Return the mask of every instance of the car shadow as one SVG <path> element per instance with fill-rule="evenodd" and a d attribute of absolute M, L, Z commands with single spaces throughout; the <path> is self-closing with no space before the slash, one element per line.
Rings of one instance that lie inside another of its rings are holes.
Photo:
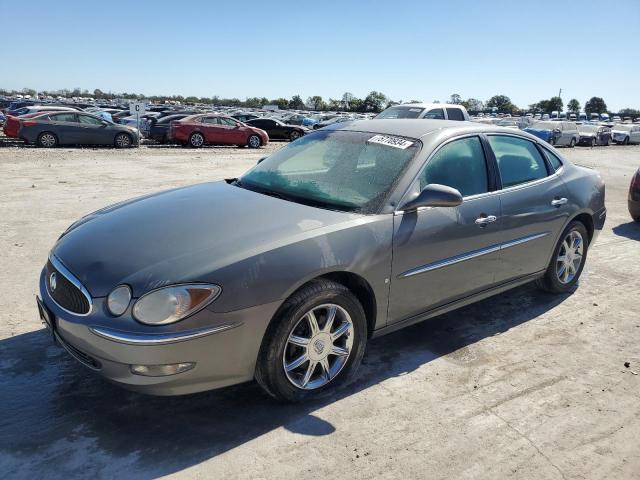
<path fill-rule="evenodd" d="M 470 345 L 528 322 L 563 302 L 569 295 L 548 295 L 528 285 L 371 341 L 356 381 L 331 397 L 303 404 L 282 404 L 270 399 L 254 382 L 220 390 L 179 397 L 153 397 L 126 391 L 109 383 L 79 365 L 60 348 L 52 344 L 44 329 L 0 340 L 0 403 L 4 409 L 0 424 L 0 469 L 15 476 L 37 476 L 100 475 L 117 465 L 126 465 L 126 477 L 149 478 L 174 473 L 212 458 L 280 427 L 300 435 L 319 436 L 331 434 L 336 428 L 332 423 L 314 416 L 314 411 L 358 393 L 393 377 L 404 375 L 440 357 L 452 354 L 457 358 L 464 358 L 464 349 Z"/>
<path fill-rule="evenodd" d="M 614 234 L 634 240 L 640 240 L 640 223 L 632 221 L 631 222 L 620 224 L 612 228 Z"/>

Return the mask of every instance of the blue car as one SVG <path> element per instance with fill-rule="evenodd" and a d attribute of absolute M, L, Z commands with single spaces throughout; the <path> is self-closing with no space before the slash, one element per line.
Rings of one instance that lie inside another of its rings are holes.
<path fill-rule="evenodd" d="M 552 145 L 556 144 L 561 134 L 559 128 L 558 122 L 537 122 L 528 127 L 523 130 L 543 140 Z"/>
<path fill-rule="evenodd" d="M 6 116 L 1 112 L 0 113 L 0 126 L 2 126 L 4 125 L 6 120 Z"/>

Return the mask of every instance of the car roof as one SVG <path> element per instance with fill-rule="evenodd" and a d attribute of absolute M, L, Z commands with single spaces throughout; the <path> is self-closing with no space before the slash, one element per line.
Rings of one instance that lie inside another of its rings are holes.
<path fill-rule="evenodd" d="M 452 108 L 450 107 L 459 108 L 464 108 L 462 105 L 456 104 L 429 103 L 418 102 L 420 103 L 404 103 L 390 106 L 389 108 L 396 107 L 406 107 L 427 108 Z"/>

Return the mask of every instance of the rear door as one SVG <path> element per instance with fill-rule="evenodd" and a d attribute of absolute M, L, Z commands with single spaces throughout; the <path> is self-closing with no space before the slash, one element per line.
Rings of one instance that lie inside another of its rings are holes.
<path fill-rule="evenodd" d="M 65 112 L 48 115 L 51 120 L 51 124 L 48 128 L 57 136 L 59 144 L 81 144 L 82 137 L 81 130 L 77 114 Z"/>
<path fill-rule="evenodd" d="M 483 142 L 479 136 L 471 135 L 448 141 L 433 154 L 410 188 L 417 192 L 430 183 L 444 184 L 458 189 L 465 199 L 459 207 L 423 208 L 413 212 L 396 212 L 394 217 L 393 259 L 389 309 L 389 324 L 421 314 L 430 309 L 487 288 L 494 283 L 500 238 L 500 204 L 495 185 L 494 174 L 486 160 Z"/>
<path fill-rule="evenodd" d="M 501 221 L 502 239 L 499 262 L 496 274 L 496 281 L 500 283 L 541 271 L 546 268 L 557 239 L 568 218 L 569 192 L 560 177 L 561 166 L 556 170 L 543 155 L 546 149 L 527 139 L 521 137 L 502 134 L 487 134 L 488 141 L 497 163 L 501 186 L 499 195 L 502 215 Z"/>
<path fill-rule="evenodd" d="M 209 116 L 203 117 L 199 120 L 200 125 L 194 130 L 198 130 L 202 132 L 205 137 L 205 142 L 209 144 L 222 144 L 224 136 L 221 127 L 219 123 L 219 117 L 215 116 Z M 195 123 L 198 123 L 197 118 Z"/>

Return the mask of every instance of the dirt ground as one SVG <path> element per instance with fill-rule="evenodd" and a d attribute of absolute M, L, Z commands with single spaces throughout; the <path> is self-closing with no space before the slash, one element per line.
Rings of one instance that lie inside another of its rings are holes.
<path fill-rule="evenodd" d="M 640 315 L 638 262 L 640 258 L 640 226 L 632 223 L 627 211 L 626 196 L 630 178 L 640 163 L 640 146 L 562 149 L 562 153 L 577 163 L 596 167 L 606 179 L 608 216 L 605 230 L 591 250 L 579 288 L 571 295 L 553 297 L 528 285 L 371 342 L 358 381 L 335 397 L 304 405 L 275 404 L 254 383 L 185 397 L 164 398 L 144 396 L 119 389 L 84 369 L 57 346 L 52 345 L 38 318 L 35 301 L 39 273 L 57 236 L 78 217 L 123 199 L 176 186 L 237 176 L 282 143 L 257 151 L 232 148 L 190 149 L 146 147 L 133 150 L 0 148 L 0 460 L 2 478 L 149 478 L 153 477 L 271 479 L 289 478 L 562 479 L 640 479 Z"/>

